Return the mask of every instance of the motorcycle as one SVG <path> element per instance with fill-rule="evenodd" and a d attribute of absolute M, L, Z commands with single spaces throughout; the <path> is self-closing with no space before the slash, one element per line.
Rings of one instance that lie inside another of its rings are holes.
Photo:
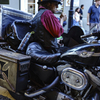
<path fill-rule="evenodd" d="M 75 46 L 66 51 L 65 53 L 61 54 L 60 53 L 52 54 L 46 51 L 39 43 L 35 42 L 31 42 L 28 46 L 28 47 L 26 51 L 26 55 L 25 55 L 21 52 L 17 53 L 16 48 L 11 48 L 14 46 L 9 42 L 7 41 L 10 39 L 15 40 L 16 38 L 13 39 L 14 33 L 12 36 L 12 31 L 10 35 L 9 33 L 6 37 L 7 42 L 1 41 L 0 48 L 0 86 L 4 87 L 9 90 L 10 94 L 17 100 L 68 100 L 100 100 L 100 65 L 99 61 L 100 57 L 99 56 L 100 48 L 99 39 L 100 35 L 99 34 L 100 32 L 96 32 L 92 34 L 83 36 L 80 37 L 82 38 L 90 36 L 97 36 L 99 40 L 95 43 L 90 43 L 88 44 L 86 43 Z M 19 21 L 12 23 L 12 26 L 16 26 L 15 24 L 19 25 Z M 27 22 L 21 21 L 23 22 L 21 25 L 25 24 Z M 13 33 L 17 32 L 16 31 L 15 29 Z M 31 30 L 30 27 L 29 30 Z M 29 23 L 28 26 L 30 25 Z M 20 36 L 19 39 L 21 38 Z"/>
<path fill-rule="evenodd" d="M 99 82 L 100 82 L 100 79 L 99 78 L 100 69 L 99 69 L 99 46 L 100 46 L 100 44 L 99 43 L 92 43 L 92 44 L 83 44 L 76 46 L 68 50 L 69 50 L 62 54 L 60 57 L 60 60 L 57 61 L 57 63 L 54 62 L 54 64 L 52 62 L 47 62 L 47 64 L 46 64 L 46 61 L 44 61 L 44 57 L 47 61 L 51 61 L 50 58 L 49 59 L 47 58 L 48 56 L 46 55 L 46 57 L 41 56 L 42 53 L 44 55 L 44 53 L 43 52 L 41 53 L 41 51 L 44 51 L 43 49 L 42 50 L 40 50 L 40 52 L 38 50 L 36 50 L 36 47 L 40 47 L 35 45 L 37 45 L 37 43 L 34 44 L 34 43 L 32 43 L 29 46 L 27 50 L 27 53 L 28 55 L 31 55 L 32 58 L 34 59 L 34 62 L 38 62 L 38 64 L 34 64 L 32 59 L 32 64 L 30 73 L 32 77 L 36 75 L 42 81 L 44 82 L 47 83 L 51 81 L 51 79 L 53 80 L 56 72 L 56 76 L 57 76 L 55 79 L 58 77 L 61 79 L 58 81 L 58 84 L 54 86 L 54 88 L 52 88 L 52 90 L 46 93 L 44 96 L 46 100 L 99 100 L 100 99 L 99 94 L 100 93 L 99 90 L 100 90 L 99 86 L 100 86 Z M 49 72 L 47 72 L 48 74 L 45 74 L 45 72 L 47 70 L 49 69 L 48 65 L 50 66 L 50 63 L 51 63 L 51 65 L 52 67 L 49 68 L 55 68 L 53 70 L 55 69 L 55 72 L 52 75 L 49 74 Z M 82 39 L 83 37 L 88 37 L 88 36 L 98 36 L 99 37 L 100 32 L 94 33 L 89 35 L 81 36 Z M 43 88 L 43 89 L 38 91 L 38 93 L 40 92 L 41 95 L 44 92 L 45 88 L 47 88 L 47 87 Z M 29 97 L 34 95 L 34 93 L 27 93 L 25 95 L 29 96 Z M 30 50 L 30 47 L 32 50 L 36 50 L 38 53 L 37 55 L 36 52 L 35 53 Z M 45 66 L 41 66 L 41 65 L 39 65 L 39 61 L 40 61 L 41 64 L 45 65 Z M 47 79 L 49 79 L 48 81 L 44 76 L 47 75 L 48 77 Z M 56 95 L 56 96 L 53 96 L 51 97 L 51 93 L 52 95 Z M 39 58 L 39 55 L 38 54 L 40 54 L 40 57 L 42 57 L 42 58 Z M 36 59 L 40 59 L 38 61 L 36 61 Z M 45 71 L 41 72 L 42 70 L 45 70 Z M 55 91 L 59 93 L 55 93 Z M 53 57 L 52 59 L 54 61 Z M 49 75 L 50 75 L 50 78 L 49 78 Z M 44 91 L 41 93 L 41 91 Z M 34 46 L 36 46 L 35 48 Z M 36 57 L 38 55 L 38 57 Z M 35 79 L 35 78 L 32 78 Z M 33 67 L 34 66 L 34 68 Z"/>

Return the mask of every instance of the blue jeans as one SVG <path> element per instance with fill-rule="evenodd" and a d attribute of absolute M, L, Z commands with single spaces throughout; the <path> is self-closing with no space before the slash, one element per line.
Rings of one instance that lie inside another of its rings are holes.
<path fill-rule="evenodd" d="M 77 22 L 77 21 L 73 19 L 73 26 L 79 26 L 79 22 Z"/>

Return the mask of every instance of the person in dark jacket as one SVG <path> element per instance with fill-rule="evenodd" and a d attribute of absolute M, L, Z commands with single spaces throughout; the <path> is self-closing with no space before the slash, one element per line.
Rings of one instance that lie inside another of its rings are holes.
<path fill-rule="evenodd" d="M 82 21 L 83 17 L 83 13 L 84 5 L 82 4 L 79 12 L 80 14 L 80 26 L 83 27 L 83 22 Z"/>
<path fill-rule="evenodd" d="M 59 50 L 59 46 L 57 42 L 57 38 L 61 36 L 63 33 L 64 32 L 63 27 L 63 22 L 67 19 L 66 15 L 62 14 L 60 16 L 60 20 L 57 19 L 54 14 L 57 10 L 58 6 L 58 4 L 61 4 L 60 0 L 39 0 L 38 3 L 38 4 L 42 6 L 39 7 L 39 10 L 35 17 L 33 19 L 33 26 L 35 26 L 34 33 L 35 31 L 34 37 L 34 41 L 40 43 L 44 48 L 45 49 L 49 52 L 51 53 L 55 53 L 60 52 Z"/>

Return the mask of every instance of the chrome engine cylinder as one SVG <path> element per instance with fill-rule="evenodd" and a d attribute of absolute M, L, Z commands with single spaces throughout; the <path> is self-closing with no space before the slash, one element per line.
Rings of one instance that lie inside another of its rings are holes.
<path fill-rule="evenodd" d="M 61 79 L 64 84 L 72 88 L 73 89 L 77 90 L 81 90 L 85 89 L 85 88 L 87 85 L 88 81 L 85 75 L 81 72 L 75 69 L 71 68 L 67 68 L 63 69 L 63 70 L 61 74 Z"/>

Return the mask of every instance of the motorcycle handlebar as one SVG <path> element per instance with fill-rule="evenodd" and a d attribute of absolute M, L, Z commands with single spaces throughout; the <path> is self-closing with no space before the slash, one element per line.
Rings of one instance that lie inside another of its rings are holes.
<path fill-rule="evenodd" d="M 86 38 L 92 36 L 92 32 L 91 34 L 79 36 L 82 38 Z"/>
<path fill-rule="evenodd" d="M 93 36 L 92 32 L 91 34 L 79 36 L 82 38 L 86 38 L 92 36 Z"/>
<path fill-rule="evenodd" d="M 80 38 L 86 38 L 92 36 L 100 36 L 100 31 L 96 31 L 98 32 L 94 32 L 90 34 L 80 36 Z"/>

